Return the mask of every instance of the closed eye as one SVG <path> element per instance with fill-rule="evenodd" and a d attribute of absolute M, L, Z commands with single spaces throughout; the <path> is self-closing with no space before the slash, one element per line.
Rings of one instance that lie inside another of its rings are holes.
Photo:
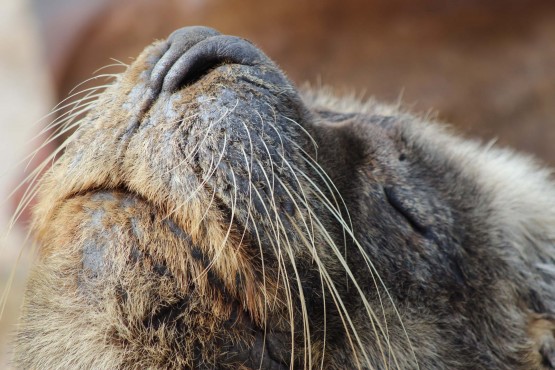
<path fill-rule="evenodd" d="M 392 187 L 384 187 L 384 192 L 387 200 L 390 205 L 394 209 L 402 216 L 403 216 L 413 229 L 427 238 L 431 236 L 431 229 L 427 226 L 422 224 L 412 213 L 404 204 L 400 198 L 397 191 Z"/>

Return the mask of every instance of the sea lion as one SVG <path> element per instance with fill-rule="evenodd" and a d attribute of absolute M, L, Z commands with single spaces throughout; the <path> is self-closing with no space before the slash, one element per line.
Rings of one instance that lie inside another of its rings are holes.
<path fill-rule="evenodd" d="M 41 258 L 29 279 L 15 362 L 22 368 L 87 368 L 302 369 L 552 369 L 555 365 L 554 329 L 555 289 L 555 188 L 549 172 L 525 157 L 456 137 L 442 126 L 394 108 L 372 102 L 362 104 L 347 98 L 333 98 L 327 91 L 298 91 L 269 58 L 250 42 L 203 27 L 189 27 L 176 31 L 165 41 L 153 43 L 92 105 L 61 157 L 43 179 L 34 227 Z"/>

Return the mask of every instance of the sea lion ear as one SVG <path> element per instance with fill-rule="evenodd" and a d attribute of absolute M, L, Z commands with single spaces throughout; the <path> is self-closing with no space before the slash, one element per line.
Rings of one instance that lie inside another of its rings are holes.
<path fill-rule="evenodd" d="M 538 368 L 542 368 L 551 370 L 555 369 L 555 316 L 534 314 L 530 319 L 528 330 L 530 336 L 534 344 L 535 357 L 539 360 Z"/>

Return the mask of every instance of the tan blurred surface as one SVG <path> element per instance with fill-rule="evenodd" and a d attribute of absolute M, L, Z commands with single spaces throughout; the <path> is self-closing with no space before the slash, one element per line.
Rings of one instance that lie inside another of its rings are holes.
<path fill-rule="evenodd" d="M 16 228 L 8 232 L 8 224 L 11 216 L 6 201 L 18 173 L 22 172 L 22 165 L 16 165 L 22 159 L 29 148 L 27 147 L 33 130 L 32 123 L 40 119 L 48 110 L 51 105 L 44 66 L 41 60 L 36 30 L 28 9 L 24 1 L 0 0 L 0 205 L 0 290 L 3 300 L 12 276 L 13 280 L 3 315 L 0 319 L 0 369 L 8 369 L 10 334 L 15 327 L 21 300 L 26 271 L 28 248 L 23 248 L 24 240 L 23 230 Z M 23 261 L 18 262 L 18 257 L 23 250 Z"/>

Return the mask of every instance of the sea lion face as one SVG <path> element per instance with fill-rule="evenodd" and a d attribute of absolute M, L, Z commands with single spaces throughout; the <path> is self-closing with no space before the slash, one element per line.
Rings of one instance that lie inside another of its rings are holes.
<path fill-rule="evenodd" d="M 110 367 L 285 368 L 452 368 L 469 369 L 478 365 L 497 369 L 507 361 L 524 369 L 541 362 L 539 354 L 523 356 L 532 346 L 527 332 L 530 311 L 542 312 L 541 300 L 525 289 L 528 277 L 501 278 L 516 267 L 494 248 L 474 249 L 474 245 L 491 245 L 491 236 L 469 208 L 480 207 L 487 213 L 489 192 L 476 193 L 475 185 L 450 156 L 435 156 L 429 147 L 452 143 L 439 132 L 437 141 L 419 141 L 429 128 L 418 120 L 395 110 L 372 105 L 364 111 L 336 110 L 310 94 L 302 97 L 279 69 L 250 42 L 202 27 L 191 27 L 176 31 L 167 41 L 152 44 L 96 102 L 44 183 L 36 220 L 37 237 L 42 246 L 41 264 L 32 280 L 30 291 L 42 291 L 41 298 L 30 297 L 22 337 L 30 343 L 21 346 L 44 350 L 45 364 L 100 365 Z M 63 341 L 69 332 L 73 335 L 72 351 L 54 355 L 42 344 Z M 490 329 L 517 349 L 501 354 L 495 351 L 508 343 L 487 336 Z M 45 330 L 43 316 L 48 316 L 56 328 Z M 507 321 L 524 323 L 505 328 Z M 20 364 L 34 364 L 30 358 Z"/>

